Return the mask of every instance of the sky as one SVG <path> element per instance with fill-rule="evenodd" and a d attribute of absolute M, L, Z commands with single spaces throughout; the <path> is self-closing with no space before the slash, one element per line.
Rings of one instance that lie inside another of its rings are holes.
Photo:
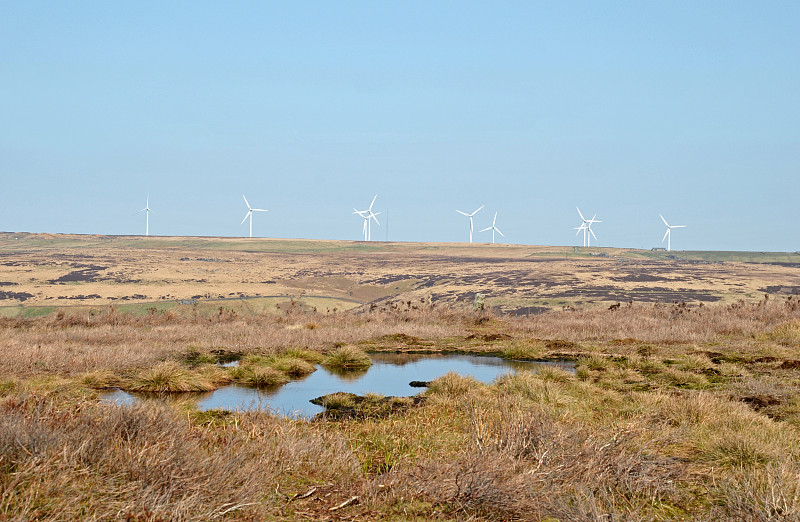
<path fill-rule="evenodd" d="M 372 240 L 467 242 L 469 220 L 456 212 L 486 207 L 475 216 L 475 241 L 490 241 L 489 227 L 495 212 L 506 243 L 539 245 L 581 245 L 577 208 L 603 222 L 594 225 L 598 246 L 645 248 L 664 246 L 661 213 L 671 224 L 688 226 L 672 233 L 673 250 L 800 251 L 800 30 L 800 3 L 793 1 L 628 1 L 490 2 L 452 1 L 161 2 L 33 2 L 0 2 L 0 230 L 84 234 L 144 234 L 144 205 L 149 194 L 151 235 L 246 236 L 244 193 L 253 206 L 270 210 L 253 216 L 255 237 L 361 240 L 362 221 L 352 210 L 366 208 L 375 194 L 380 227 L 373 226 Z"/>

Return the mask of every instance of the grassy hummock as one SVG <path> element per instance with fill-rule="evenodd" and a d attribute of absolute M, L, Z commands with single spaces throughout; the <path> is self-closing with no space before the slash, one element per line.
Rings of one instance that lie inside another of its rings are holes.
<path fill-rule="evenodd" d="M 355 371 L 368 369 L 372 364 L 372 360 L 365 352 L 354 346 L 346 345 L 335 350 L 325 357 L 321 364 L 326 368 L 345 371 Z"/>

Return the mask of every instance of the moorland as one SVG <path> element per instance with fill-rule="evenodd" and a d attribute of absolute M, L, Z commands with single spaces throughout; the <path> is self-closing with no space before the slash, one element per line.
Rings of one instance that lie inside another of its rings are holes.
<path fill-rule="evenodd" d="M 0 234 L 0 516 L 10 520 L 270 520 L 275 519 L 394 520 L 753 520 L 800 520 L 800 255 L 779 253 L 657 252 L 624 249 L 205 238 L 173 238 Z M 313 372 L 318 364 L 357 369 L 373 352 L 485 354 L 511 359 L 575 361 L 575 372 L 550 367 L 508 374 L 489 384 L 451 373 L 434 380 L 415 398 L 326 396 L 327 411 L 311 421 L 281 417 L 265 409 L 252 411 L 198 410 L 185 394 L 231 384 L 275 387 Z M 146 393 L 133 406 L 102 402 L 106 389 Z M 477 293 L 485 296 L 482 307 L 475 307 Z M 218 363 L 238 359 L 235 368 Z"/>

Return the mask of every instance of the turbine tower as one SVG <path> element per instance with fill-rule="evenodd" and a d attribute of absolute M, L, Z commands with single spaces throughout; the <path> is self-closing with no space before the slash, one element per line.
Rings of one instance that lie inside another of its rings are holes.
<path fill-rule="evenodd" d="M 596 220 L 596 213 L 590 220 L 586 220 L 582 214 L 578 207 L 576 207 L 577 210 L 582 222 L 581 226 L 574 228 L 579 232 L 576 232 L 576 237 L 582 229 L 584 233 L 583 244 L 584 247 L 590 246 L 591 237 L 587 234 L 587 230 L 591 236 L 597 239 L 596 235 L 594 233 L 591 229 L 591 225 L 594 223 L 598 223 L 603 221 Z"/>
<path fill-rule="evenodd" d="M 495 242 L 495 232 L 499 233 L 502 237 L 505 237 L 503 233 L 496 227 L 496 224 L 497 212 L 495 212 L 494 218 L 491 226 L 481 230 L 481 232 L 491 230 L 492 232 L 492 244 L 496 243 Z"/>
<path fill-rule="evenodd" d="M 363 229 L 364 237 L 364 241 L 371 241 L 371 221 L 374 220 L 379 227 L 380 225 L 376 217 L 381 212 L 374 213 L 372 209 L 374 204 L 377 197 L 377 193 L 373 199 L 368 209 L 360 211 L 354 208 L 353 214 L 357 214 L 364 219 Z"/>
<path fill-rule="evenodd" d="M 472 243 L 473 233 L 473 216 L 483 209 L 485 205 L 482 206 L 470 214 L 464 212 L 459 210 L 455 210 L 459 213 L 465 216 L 469 217 L 469 243 Z"/>
<path fill-rule="evenodd" d="M 674 228 L 684 228 L 687 226 L 679 225 L 669 225 L 663 216 L 659 214 L 659 215 L 667 228 L 665 235 L 662 239 L 662 243 L 666 239 L 668 244 L 667 251 L 671 251 L 671 244 L 670 246 L 671 238 L 671 230 Z"/>
<path fill-rule="evenodd" d="M 143 212 L 147 213 L 146 214 L 146 236 L 149 236 L 149 214 L 151 210 L 150 211 L 149 204 L 149 193 L 146 200 L 146 207 L 137 212 L 137 214 Z"/>
<path fill-rule="evenodd" d="M 249 237 L 252 238 L 252 222 L 253 212 L 259 211 L 266 212 L 269 210 L 252 208 L 244 195 L 243 194 L 243 198 L 247 206 L 248 211 L 241 223 L 242 225 L 248 218 L 250 219 L 249 230 Z"/>

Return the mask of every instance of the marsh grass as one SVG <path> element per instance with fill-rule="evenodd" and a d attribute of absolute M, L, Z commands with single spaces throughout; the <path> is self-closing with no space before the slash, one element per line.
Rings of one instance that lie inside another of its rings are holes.
<path fill-rule="evenodd" d="M 430 394 L 452 397 L 462 396 L 473 390 L 483 386 L 480 382 L 471 377 L 465 377 L 453 372 L 450 372 L 430 382 L 427 391 Z"/>
<path fill-rule="evenodd" d="M 246 386 L 259 388 L 260 387 L 271 387 L 283 385 L 290 381 L 286 374 L 274 368 L 267 366 L 250 365 L 246 366 L 240 366 L 231 370 L 231 375 L 235 382 Z"/>
<path fill-rule="evenodd" d="M 111 370 L 99 370 L 97 371 L 88 373 L 83 376 L 81 380 L 83 384 L 90 388 L 99 390 L 111 388 L 120 387 L 125 383 L 124 379 Z"/>
<path fill-rule="evenodd" d="M 365 352 L 354 346 L 348 345 L 336 349 L 325 357 L 321 364 L 327 368 L 346 371 L 355 370 L 367 370 L 372 364 L 371 358 Z"/>
<path fill-rule="evenodd" d="M 7 321 L 2 324 L 0 423 L 0 518 L 42 520 L 129 518 L 143 520 L 278 519 L 331 518 L 329 508 L 356 494 L 361 501 L 335 516 L 354 519 L 583 520 L 800 519 L 800 409 L 793 327 L 800 313 L 770 304 L 708 306 L 677 314 L 668 306 L 636 305 L 616 311 L 584 310 L 519 318 L 418 310 L 326 316 L 298 313 L 282 317 L 130 318 L 120 314 Z M 550 353 L 569 354 L 579 362 L 575 376 L 552 367 L 505 375 L 489 386 L 451 373 L 434 381 L 422 400 L 374 397 L 340 397 L 340 406 L 362 411 L 356 416 L 307 422 L 278 418 L 266 412 L 202 412 L 163 401 L 123 408 L 99 404 L 87 387 L 103 387 L 117 378 L 146 381 L 148 388 L 182 389 L 192 378 L 216 387 L 228 379 L 258 387 L 286 381 L 287 375 L 271 366 L 278 359 L 296 359 L 312 365 L 336 342 L 339 348 L 386 336 L 399 346 L 437 350 L 498 348 L 541 338 Z M 237 368 L 219 368 L 205 356 L 218 347 L 244 355 Z M 313 486 L 320 488 L 317 496 L 286 502 Z M 502 338 L 486 342 L 467 339 L 476 332 Z M 182 358 L 190 344 L 199 355 L 193 362 Z"/>
<path fill-rule="evenodd" d="M 540 341 L 522 340 L 515 340 L 504 346 L 501 352 L 501 357 L 514 360 L 532 360 L 539 359 L 543 356 L 544 350 L 544 345 Z"/>
<path fill-rule="evenodd" d="M 219 386 L 201 372 L 193 371 L 181 367 L 178 363 L 171 361 L 165 361 L 151 368 L 140 371 L 124 383 L 124 389 L 135 392 L 164 393 L 213 391 Z"/>
<path fill-rule="evenodd" d="M 314 365 L 306 360 L 299 358 L 286 355 L 281 355 L 271 358 L 268 362 L 269 366 L 279 371 L 292 378 L 296 378 L 308 375 L 314 372 L 316 369 Z"/>

